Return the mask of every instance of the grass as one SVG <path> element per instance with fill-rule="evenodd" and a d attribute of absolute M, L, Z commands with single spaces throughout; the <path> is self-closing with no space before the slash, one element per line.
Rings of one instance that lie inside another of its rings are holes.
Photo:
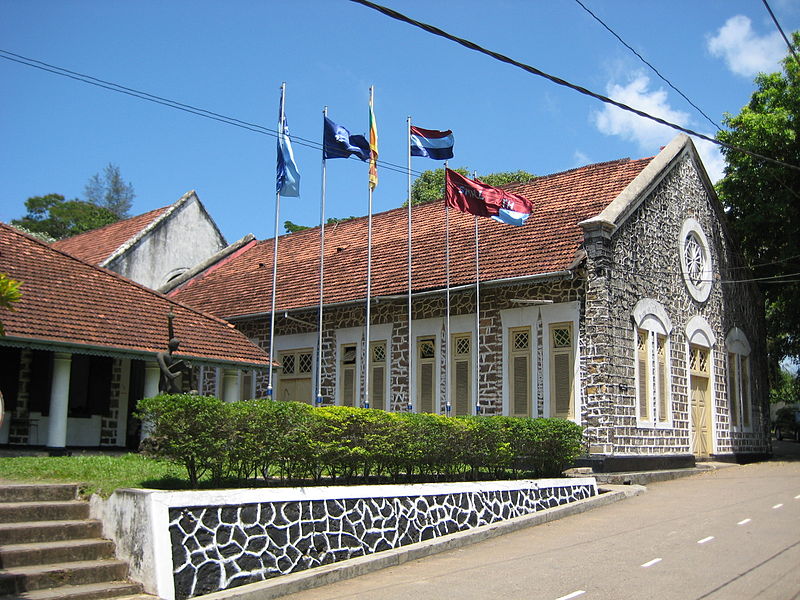
<path fill-rule="evenodd" d="M 67 482 L 79 484 L 81 495 L 88 496 L 94 493 L 107 497 L 116 489 L 129 487 L 167 489 L 189 489 L 185 469 L 179 465 L 134 454 L 116 455 L 87 455 L 56 457 L 25 456 L 0 458 L 0 479 L 24 482 Z"/>

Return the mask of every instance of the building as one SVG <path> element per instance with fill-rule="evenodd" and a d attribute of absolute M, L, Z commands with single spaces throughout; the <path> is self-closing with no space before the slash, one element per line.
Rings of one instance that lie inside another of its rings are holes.
<path fill-rule="evenodd" d="M 54 247 L 86 261 L 109 269 L 150 288 L 160 290 L 169 289 L 181 276 L 210 259 L 215 262 L 220 256 L 234 251 L 251 240 L 252 235 L 229 246 L 216 225 L 194 191 L 189 191 L 174 204 L 52 243 Z"/>
<path fill-rule="evenodd" d="M 274 354 L 283 367 L 275 374 L 274 391 L 278 399 L 313 402 L 318 390 L 324 404 L 354 405 L 453 414 L 565 417 L 584 425 L 589 463 L 601 470 L 688 464 L 707 457 L 752 458 L 769 452 L 763 303 L 738 256 L 717 198 L 691 140 L 679 135 L 655 157 L 590 165 L 508 187 L 533 201 L 537 209 L 523 228 L 449 211 L 449 312 L 445 260 L 445 212 L 442 201 L 413 208 L 412 292 L 409 329 L 406 208 L 373 216 L 372 283 L 369 344 L 365 339 L 367 218 L 325 227 L 323 321 L 321 337 L 318 328 L 320 229 L 316 228 L 283 236 L 279 245 Z M 266 240 L 186 280 L 171 293 L 174 298 L 226 319 L 266 349 L 269 339 L 273 240 Z M 214 377 L 202 377 L 203 390 L 213 394 L 220 384 Z M 252 396 L 266 394 L 265 378 L 252 380 Z M 476 289 L 476 234 L 478 238 L 480 287 Z"/>
<path fill-rule="evenodd" d="M 117 274 L 75 257 L 0 223 L 0 271 L 21 282 L 22 298 L 9 310 L 0 310 L 6 334 L 0 338 L 0 390 L 4 396 L 5 412 L 0 431 L 0 444 L 46 446 L 56 453 L 68 447 L 138 447 L 140 425 L 133 415 L 137 399 L 158 394 L 161 373 L 156 356 L 166 350 L 169 339 L 168 318 L 173 315 L 174 334 L 181 342 L 174 356 L 189 363 L 197 373 L 212 369 L 221 382 L 220 395 L 226 399 L 240 399 L 242 382 L 252 379 L 255 372 L 269 368 L 268 355 L 224 321 L 180 303 Z M 180 386 L 187 391 L 195 386 L 188 370 Z"/>

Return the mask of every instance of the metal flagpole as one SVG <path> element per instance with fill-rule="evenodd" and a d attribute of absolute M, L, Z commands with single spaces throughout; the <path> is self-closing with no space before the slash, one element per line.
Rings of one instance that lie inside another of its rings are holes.
<path fill-rule="evenodd" d="M 408 356 L 408 391 L 407 408 L 410 412 L 413 408 L 411 383 L 414 363 L 415 346 L 412 333 L 412 210 L 411 187 L 411 119 L 410 115 L 407 119 L 407 144 L 408 158 L 407 165 L 408 217 L 407 221 L 408 231 L 408 300 L 407 304 L 408 340 L 407 348 Z"/>
<path fill-rule="evenodd" d="M 479 271 L 479 242 L 478 219 L 475 215 L 475 251 L 476 283 L 476 329 L 475 352 L 475 374 L 476 396 L 475 413 L 477 415 L 481 414 L 480 401 L 480 388 L 479 371 L 480 361 L 479 357 L 480 317 L 480 294 Z M 472 177 L 473 180 L 477 179 L 477 172 L 473 170 Z"/>
<path fill-rule="evenodd" d="M 316 405 L 322 405 L 322 395 L 321 391 L 322 369 L 323 327 L 324 266 L 325 224 L 326 179 L 326 164 L 324 148 L 324 142 L 323 140 L 322 163 L 321 201 L 320 210 L 320 258 L 319 291 L 318 328 L 317 374 Z M 323 109 L 323 138 L 324 140 L 324 119 L 327 115 L 327 105 Z"/>
<path fill-rule="evenodd" d="M 368 216 L 368 243 L 367 266 L 366 309 L 365 344 L 364 379 L 364 408 L 369 408 L 370 343 L 371 296 L 371 279 L 372 229 L 372 220 L 373 186 L 370 180 L 369 187 Z M 374 87 L 370 85 L 370 98 L 369 102 L 370 110 L 370 120 L 371 122 L 373 111 Z M 373 157 L 370 155 L 370 167 L 371 169 Z M 372 124 L 370 121 L 370 143 L 371 141 L 371 128 Z"/>
<path fill-rule="evenodd" d="M 275 358 L 273 355 L 274 343 L 276 293 L 278 253 L 278 233 L 280 209 L 280 191 L 279 188 L 276 193 L 274 232 L 273 255 L 272 291 L 271 304 L 269 354 L 270 360 L 274 362 Z M 281 85 L 280 112 L 279 123 L 280 133 L 284 132 L 284 119 L 285 81 Z M 267 394 L 268 398 L 272 398 L 273 394 L 273 369 L 270 365 L 269 372 Z"/>
<path fill-rule="evenodd" d="M 447 202 L 447 178 L 448 160 L 444 162 L 445 179 L 444 191 L 445 199 L 445 244 L 446 280 L 446 320 L 445 333 L 446 337 L 445 346 L 445 399 L 446 415 L 450 417 L 452 408 L 450 397 L 449 357 L 450 351 L 450 271 L 449 248 L 449 206 Z"/>

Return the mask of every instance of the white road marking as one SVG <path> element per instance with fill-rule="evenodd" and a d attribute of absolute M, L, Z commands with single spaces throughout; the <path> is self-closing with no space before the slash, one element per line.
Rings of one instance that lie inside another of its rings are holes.
<path fill-rule="evenodd" d="M 752 519 L 748 518 L 747 518 L 737 523 L 737 525 L 744 525 L 752 521 L 750 520 Z"/>
<path fill-rule="evenodd" d="M 578 590 L 574 592 L 556 599 L 557 600 L 569 600 L 573 598 L 575 598 L 586 593 L 584 590 Z"/>
<path fill-rule="evenodd" d="M 656 564 L 662 560 L 662 558 L 655 558 L 641 565 L 641 567 L 646 568 L 647 568 Z"/>
<path fill-rule="evenodd" d="M 798 494 L 798 495 L 794 497 L 794 499 L 799 500 L 800 500 L 800 494 Z"/>
<path fill-rule="evenodd" d="M 708 542 L 714 539 L 714 536 L 709 536 L 707 537 L 697 541 L 697 544 L 703 544 Z"/>
<path fill-rule="evenodd" d="M 783 503 L 780 503 L 775 505 L 771 508 L 776 509 L 781 508 L 783 505 Z"/>

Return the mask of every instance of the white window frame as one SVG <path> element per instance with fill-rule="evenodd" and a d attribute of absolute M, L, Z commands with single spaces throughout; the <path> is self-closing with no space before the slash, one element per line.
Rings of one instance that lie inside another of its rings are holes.
<path fill-rule="evenodd" d="M 550 305 L 542 305 L 540 309 L 543 331 L 542 367 L 544 371 L 543 383 L 544 389 L 544 416 L 549 417 L 553 415 L 550 399 L 551 393 L 551 376 L 550 369 L 551 359 L 550 326 L 559 323 L 572 323 L 572 342 L 574 350 L 573 373 L 574 390 L 573 407 L 574 414 L 569 419 L 578 424 L 581 424 L 583 387 L 580 377 L 581 349 L 579 342 L 579 315 L 580 307 L 579 302 L 567 302 Z"/>
<path fill-rule="evenodd" d="M 509 358 L 511 354 L 511 331 L 518 328 L 526 327 L 530 328 L 530 371 L 529 375 L 531 390 L 531 412 L 530 417 L 540 417 L 536 382 L 539 369 L 538 360 L 538 348 L 537 323 L 540 313 L 539 306 L 527 306 L 518 308 L 501 310 L 500 313 L 503 336 L 502 349 L 502 379 L 503 383 L 502 390 L 502 410 L 504 416 L 508 416 L 512 413 L 511 406 L 512 401 Z"/>
<path fill-rule="evenodd" d="M 342 405 L 342 397 L 341 393 L 343 388 L 342 373 L 340 368 L 342 359 L 341 353 L 344 346 L 349 345 L 356 345 L 355 382 L 355 404 L 358 408 L 363 403 L 364 367 L 364 341 L 365 327 L 338 328 L 335 332 L 336 355 L 335 359 L 336 369 L 336 380 L 335 405 Z M 387 358 L 385 372 L 384 389 L 386 393 L 385 398 L 387 405 L 391 405 L 391 359 L 390 361 L 392 324 L 384 324 L 382 325 L 371 325 L 370 330 L 370 342 L 378 342 L 382 341 L 386 343 Z M 386 407 L 376 407 L 371 404 L 370 408 L 380 408 L 386 411 Z"/>
<path fill-rule="evenodd" d="M 730 412 L 729 417 L 732 431 L 745 432 L 752 432 L 754 424 L 752 396 L 752 378 L 751 347 L 745 334 L 739 327 L 733 327 L 726 336 L 725 344 L 726 348 L 726 363 L 727 375 L 726 379 L 728 406 Z M 731 354 L 735 361 L 735 371 L 737 378 L 736 397 L 732 397 L 732 391 L 729 387 L 731 366 L 730 361 Z M 743 359 L 746 359 L 748 371 L 747 388 L 745 391 L 745 382 L 742 369 Z M 745 394 L 747 395 L 749 412 L 749 424 L 744 426 L 745 404 Z M 736 409 L 739 423 L 735 426 L 733 424 L 733 413 Z"/>
<path fill-rule="evenodd" d="M 653 428 L 673 428 L 672 370 L 671 351 L 672 323 L 663 305 L 654 299 L 644 298 L 637 303 L 632 313 L 633 323 L 633 345 L 635 373 L 635 405 L 637 420 L 637 426 Z M 657 351 L 658 335 L 666 338 L 664 351 L 666 376 L 666 419 L 659 409 L 659 397 L 660 387 L 658 373 L 658 355 Z M 647 331 L 647 373 L 643 374 L 639 366 L 639 330 Z M 647 376 L 649 380 L 647 385 L 648 395 L 646 402 L 649 408 L 649 416 L 643 417 L 641 413 L 640 383 L 643 376 Z"/>
<path fill-rule="evenodd" d="M 691 376 L 688 363 L 690 354 L 690 347 L 693 345 L 707 348 L 709 353 L 709 386 L 708 391 L 709 397 L 710 423 L 712 442 L 712 449 L 711 454 L 717 454 L 719 450 L 719 442 L 717 432 L 718 417 L 716 405 L 716 370 L 714 353 L 716 338 L 710 325 L 707 320 L 699 315 L 695 315 L 689 319 L 685 327 L 686 341 L 685 345 L 687 398 L 691 392 L 689 380 Z M 695 429 L 694 425 L 691 421 L 692 417 L 691 402 L 689 402 L 688 416 L 690 433 Z M 689 452 L 693 451 L 690 445 Z M 691 435 L 689 441 L 691 445 Z"/>
<path fill-rule="evenodd" d="M 413 367 L 410 374 L 410 384 L 413 412 L 420 412 L 417 400 L 418 384 L 417 377 L 418 360 L 417 351 L 419 339 L 434 338 L 434 393 L 433 406 L 435 414 L 444 414 L 444 409 L 442 405 L 444 400 L 441 393 L 443 372 L 441 350 L 442 333 L 444 322 L 442 318 L 433 318 L 413 321 L 412 326 L 413 339 L 409 349 L 414 352 Z"/>
<path fill-rule="evenodd" d="M 316 392 L 315 379 L 318 367 L 318 351 L 317 347 L 318 337 L 318 333 L 307 333 L 276 336 L 273 341 L 273 348 L 272 355 L 277 359 L 281 352 L 304 349 L 310 349 L 312 356 L 312 368 L 311 375 L 312 379 L 310 405 L 315 406 L 315 396 Z M 281 373 L 281 368 L 275 370 L 273 385 L 274 398 L 277 399 L 277 390 L 279 389 Z"/>

